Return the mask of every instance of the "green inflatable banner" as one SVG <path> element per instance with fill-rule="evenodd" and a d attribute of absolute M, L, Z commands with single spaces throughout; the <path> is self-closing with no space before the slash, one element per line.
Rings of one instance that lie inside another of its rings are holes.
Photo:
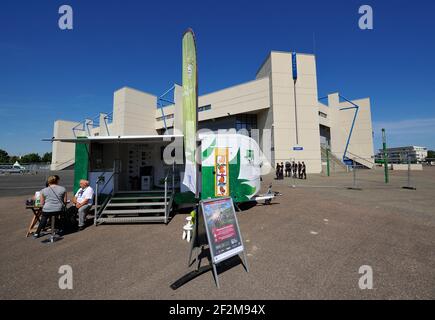
<path fill-rule="evenodd" d="M 185 170 L 183 184 L 189 188 L 193 193 L 197 194 L 197 168 L 195 160 L 196 146 L 197 116 L 197 103 L 198 99 L 197 92 L 197 74 L 196 51 L 194 32 L 189 28 L 183 35 L 182 48 L 183 67 L 182 72 L 183 98 L 183 129 L 184 137 L 185 159 Z"/>

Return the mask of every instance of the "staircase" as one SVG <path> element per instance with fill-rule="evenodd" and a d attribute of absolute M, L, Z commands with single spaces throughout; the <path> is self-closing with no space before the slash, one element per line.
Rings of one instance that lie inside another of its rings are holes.
<path fill-rule="evenodd" d="M 339 158 L 331 152 L 329 152 L 330 171 L 333 172 L 347 172 L 348 170 L 346 164 Z M 321 152 L 322 162 L 326 162 L 327 160 L 327 152 L 325 147 L 321 146 Z"/>
<path fill-rule="evenodd" d="M 162 222 L 167 224 L 169 220 L 169 214 L 172 208 L 173 196 L 173 192 L 161 190 L 163 191 L 135 191 L 119 192 L 110 197 L 108 197 L 101 207 L 96 218 L 96 224 L 107 223 L 130 223 L 153 222 Z"/>
<path fill-rule="evenodd" d="M 352 165 L 354 160 L 357 165 L 361 165 L 365 167 L 370 169 L 374 167 L 375 165 L 374 160 L 370 158 L 364 158 L 355 154 L 352 153 L 348 151 L 347 152 L 348 155 L 344 161 L 347 164 L 346 160 L 350 162 L 351 163 L 348 165 Z"/>
<path fill-rule="evenodd" d="M 375 164 L 372 158 L 364 158 L 348 151 L 347 150 L 347 155 L 341 159 L 329 151 L 330 170 L 333 172 L 343 172 L 347 171 L 347 166 L 351 167 L 355 164 L 359 166 L 362 166 L 369 169 L 373 168 Z M 321 145 L 321 150 L 322 162 L 326 162 L 327 156 L 325 147 Z"/>
<path fill-rule="evenodd" d="M 61 163 L 52 163 L 50 166 L 50 170 L 54 171 L 58 171 L 68 169 L 73 168 L 73 167 L 75 163 L 75 158 L 73 158 Z"/>

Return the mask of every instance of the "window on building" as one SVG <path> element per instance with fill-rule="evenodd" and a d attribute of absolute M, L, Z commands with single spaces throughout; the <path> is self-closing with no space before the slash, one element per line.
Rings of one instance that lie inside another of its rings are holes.
<path fill-rule="evenodd" d="M 251 130 L 253 129 L 257 129 L 257 115 L 255 114 L 241 114 L 236 116 L 236 130 L 238 131 L 244 129 L 248 130 L 248 135 L 251 136 Z"/>
<path fill-rule="evenodd" d="M 163 116 L 156 118 L 157 121 L 163 121 L 164 117 L 166 119 L 166 120 L 174 118 L 174 114 L 167 114 L 169 115 L 165 115 L 163 118 Z"/>
<path fill-rule="evenodd" d="M 208 105 L 202 106 L 198 108 L 198 112 L 206 111 L 211 109 L 211 105 L 210 104 Z"/>

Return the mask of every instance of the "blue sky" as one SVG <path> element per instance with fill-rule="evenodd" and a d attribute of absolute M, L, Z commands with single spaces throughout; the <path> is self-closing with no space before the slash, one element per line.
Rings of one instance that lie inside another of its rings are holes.
<path fill-rule="evenodd" d="M 270 50 L 296 51 L 316 54 L 319 97 L 338 91 L 347 98 L 371 97 L 373 126 L 375 131 L 375 148 L 380 147 L 380 128 L 386 127 L 389 145 L 423 145 L 435 150 L 435 18 L 435 5 L 433 1 L 355 1 L 351 0 L 333 1 L 273 1 L 125 1 L 0 1 L 0 114 L 2 118 L 0 130 L 0 148 L 14 154 L 51 151 L 51 144 L 40 140 L 51 136 L 55 119 L 79 120 L 112 110 L 113 92 L 120 87 L 129 86 L 155 94 L 161 94 L 175 82 L 181 83 L 181 36 L 186 27 L 192 27 L 196 33 L 198 54 L 199 90 L 202 94 L 254 79 L 256 71 Z M 74 30 L 64 32 L 58 28 L 58 8 L 63 4 L 70 4 L 74 11 Z M 358 25 L 358 8 L 365 3 L 371 5 L 374 12 L 374 30 L 359 30 Z"/>

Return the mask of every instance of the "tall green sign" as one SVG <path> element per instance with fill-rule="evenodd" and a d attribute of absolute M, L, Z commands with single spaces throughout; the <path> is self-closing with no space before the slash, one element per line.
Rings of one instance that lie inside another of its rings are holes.
<path fill-rule="evenodd" d="M 198 196 L 197 183 L 197 167 L 195 159 L 196 151 L 197 114 L 197 106 L 198 102 L 197 89 L 197 73 L 196 50 L 194 33 L 190 28 L 183 34 L 182 49 L 183 66 L 182 73 L 183 97 L 183 128 L 184 138 L 185 160 L 185 170 L 183 182 L 190 190 Z"/>

